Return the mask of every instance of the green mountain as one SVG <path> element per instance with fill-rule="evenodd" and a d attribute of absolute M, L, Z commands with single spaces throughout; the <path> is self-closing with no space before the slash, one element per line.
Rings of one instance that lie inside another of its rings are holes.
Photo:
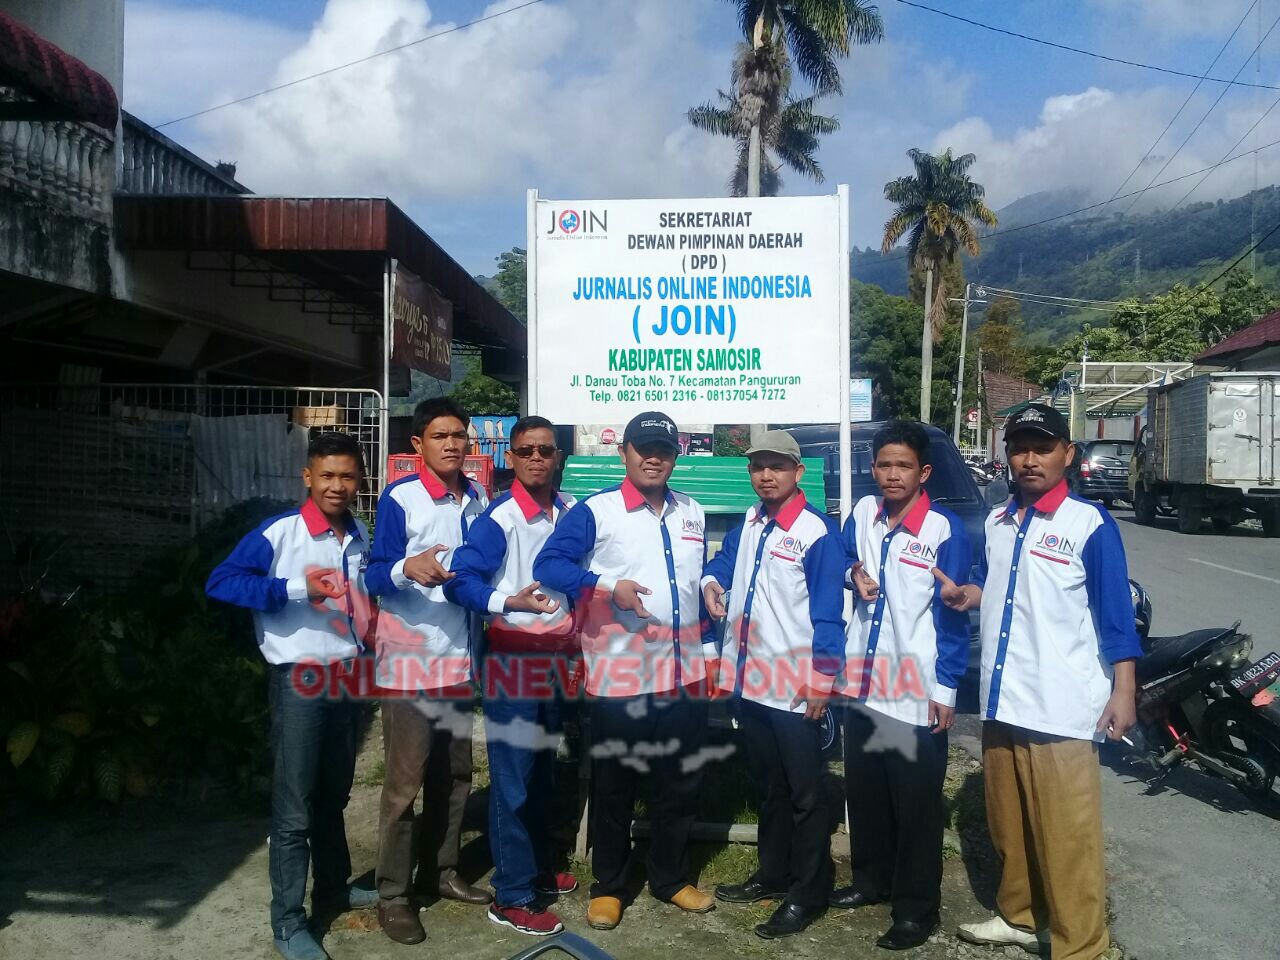
<path fill-rule="evenodd" d="M 1173 211 L 1127 216 L 1110 207 L 1039 225 L 1032 217 L 1059 216 L 1063 205 L 1081 197 L 1057 191 L 1025 198 L 1000 211 L 1001 223 L 993 235 L 982 240 L 982 255 L 965 259 L 965 277 L 972 282 L 1043 294 L 1107 300 L 1165 292 L 1177 282 L 1193 283 L 1213 278 L 1251 246 L 1253 208 L 1256 195 L 1256 235 L 1259 239 L 1280 225 L 1280 189 L 1273 185 L 1239 198 L 1190 205 Z M 1022 303 L 1031 341 L 1048 344 L 1079 331 L 1083 323 L 1106 325 L 1106 313 Z M 898 295 L 907 295 L 907 267 L 900 250 L 884 256 L 875 250 L 853 250 L 851 260 L 852 277 Z M 1279 229 L 1257 248 L 1257 277 L 1262 284 L 1280 289 L 1280 233 Z M 1248 257 L 1240 265 L 1248 269 Z"/>

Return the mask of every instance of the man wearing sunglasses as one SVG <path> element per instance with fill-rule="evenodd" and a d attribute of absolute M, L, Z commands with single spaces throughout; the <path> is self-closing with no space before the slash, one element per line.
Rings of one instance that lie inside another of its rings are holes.
<path fill-rule="evenodd" d="M 713 910 L 716 901 L 691 884 L 687 847 L 702 775 L 699 753 L 706 730 L 705 682 L 716 650 L 703 644 L 706 617 L 699 585 L 706 556 L 703 507 L 667 485 L 678 453 L 676 425 L 664 413 L 652 412 L 639 414 L 625 428 L 621 453 L 626 473 L 623 483 L 580 501 L 556 527 L 534 563 L 534 579 L 583 605 L 579 618 L 593 739 L 593 884 L 587 919 L 592 928 L 609 929 L 620 923 L 635 797 L 642 776 L 651 789 L 649 809 L 652 834 L 647 857 L 648 888 L 656 898 L 693 914 Z"/>
<path fill-rule="evenodd" d="M 553 720 L 556 676 L 568 677 L 568 656 L 576 646 L 571 611 L 564 595 L 543 587 L 533 577 L 534 558 L 575 500 L 557 492 L 554 483 L 561 459 L 551 422 L 531 415 L 515 423 L 505 460 L 515 473 L 513 487 L 470 525 L 466 543 L 455 553 L 451 569 L 455 577 L 443 586 L 448 599 L 490 619 L 488 630 L 489 651 L 484 664 L 483 705 L 491 782 L 489 828 L 495 901 L 488 911 L 490 921 L 529 935 L 552 935 L 564 929 L 560 919 L 545 906 L 548 900 L 578 887 L 571 873 L 555 873 L 549 841 L 548 803 L 553 794 L 552 772 L 557 739 Z"/>

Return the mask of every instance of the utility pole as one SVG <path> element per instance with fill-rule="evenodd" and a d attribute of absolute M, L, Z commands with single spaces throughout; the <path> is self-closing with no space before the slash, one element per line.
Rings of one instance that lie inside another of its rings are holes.
<path fill-rule="evenodd" d="M 1135 271 L 1134 278 L 1136 284 L 1141 281 L 1141 251 L 1139 247 L 1136 252 L 1135 261 Z"/>
<path fill-rule="evenodd" d="M 926 281 L 921 356 L 921 384 L 920 421 L 926 424 L 930 422 L 933 344 L 930 317 L 932 302 L 933 278 L 933 268 L 928 267 L 926 277 Z"/>
<path fill-rule="evenodd" d="M 1019 252 L 1019 263 L 1017 276 L 1017 280 L 1020 282 L 1023 278 L 1023 253 Z"/>
<path fill-rule="evenodd" d="M 963 399 L 965 362 L 971 287 L 973 283 L 966 283 L 964 297 L 958 371 L 955 392 L 955 405 L 953 427 L 953 442 L 959 447 Z"/>
<path fill-rule="evenodd" d="M 983 375 L 984 353 L 980 346 L 978 350 L 977 367 L 977 392 L 978 428 L 977 434 L 980 439 L 985 440 L 985 436 L 983 433 L 983 414 L 984 406 L 983 402 L 984 394 Z M 986 446 L 985 441 L 981 445 Z"/>

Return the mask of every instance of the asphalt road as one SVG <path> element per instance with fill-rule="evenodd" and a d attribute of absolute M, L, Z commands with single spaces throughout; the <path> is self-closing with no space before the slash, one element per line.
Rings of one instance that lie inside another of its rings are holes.
<path fill-rule="evenodd" d="M 1114 936 L 1138 959 L 1212 957 L 1216 960 L 1253 960 L 1280 954 L 1280 822 L 1250 808 L 1235 789 L 1192 770 L 1177 770 L 1153 792 L 1118 753 L 1104 747 L 1103 797 Z M 1280 648 L 1280 539 L 1265 539 L 1260 531 L 1239 527 L 1220 535 L 1207 525 L 1198 537 L 1177 533 L 1173 520 L 1160 520 L 1154 529 L 1136 525 L 1127 509 L 1114 511 L 1126 545 L 1132 577 L 1143 584 L 1153 601 L 1153 634 L 1168 634 L 1239 621 L 1255 640 L 1254 656 Z"/>

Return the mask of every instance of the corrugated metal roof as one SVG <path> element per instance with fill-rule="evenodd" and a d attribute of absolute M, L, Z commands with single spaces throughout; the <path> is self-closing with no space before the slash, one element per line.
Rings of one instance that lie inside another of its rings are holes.
<path fill-rule="evenodd" d="M 118 196 L 115 200 L 115 231 L 119 245 L 127 250 L 230 251 L 262 255 L 293 253 L 377 253 L 396 258 L 435 287 L 453 306 L 461 328 L 471 327 L 472 339 L 524 354 L 528 347 L 525 327 L 420 227 L 386 198 L 218 196 Z"/>
<path fill-rule="evenodd" d="M 1280 343 L 1280 309 L 1263 317 L 1197 356 L 1197 361 L 1215 358 L 1221 360 L 1229 355 L 1249 352 L 1275 344 Z"/>

